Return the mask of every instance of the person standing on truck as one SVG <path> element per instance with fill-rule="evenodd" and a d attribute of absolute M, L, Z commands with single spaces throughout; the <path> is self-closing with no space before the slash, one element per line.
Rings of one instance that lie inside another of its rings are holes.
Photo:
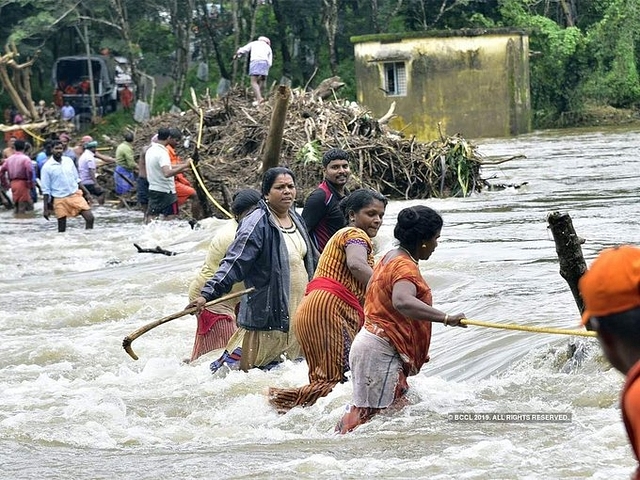
<path fill-rule="evenodd" d="M 133 92 L 129 89 L 127 85 L 125 85 L 119 95 L 120 95 L 120 101 L 124 110 L 128 112 L 131 108 L 133 100 Z"/>
<path fill-rule="evenodd" d="M 89 94 L 91 85 L 90 81 L 88 77 L 82 77 L 81 81 L 79 84 L 79 89 L 82 94 Z"/>

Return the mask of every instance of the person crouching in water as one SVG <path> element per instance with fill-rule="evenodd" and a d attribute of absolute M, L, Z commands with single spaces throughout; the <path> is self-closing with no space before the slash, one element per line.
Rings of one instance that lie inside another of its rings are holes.
<path fill-rule="evenodd" d="M 59 140 L 55 140 L 52 145 L 52 157 L 43 164 L 41 175 L 41 187 L 43 195 L 43 217 L 48 221 L 52 209 L 57 219 L 58 225 L 58 232 L 66 232 L 67 217 L 74 217 L 80 215 L 84 218 L 86 229 L 92 229 L 94 224 L 94 217 L 90 207 L 91 195 L 80 182 L 78 172 L 72 159 L 63 156 L 64 146 Z"/>

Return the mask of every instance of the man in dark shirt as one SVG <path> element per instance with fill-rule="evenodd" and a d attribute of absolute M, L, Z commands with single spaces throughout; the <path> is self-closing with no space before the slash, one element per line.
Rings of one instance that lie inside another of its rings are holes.
<path fill-rule="evenodd" d="M 319 251 L 322 252 L 330 237 L 337 231 L 347 225 L 347 221 L 339 207 L 340 201 L 350 192 L 345 188 L 350 176 L 350 170 L 347 153 L 339 149 L 332 149 L 323 154 L 324 179 L 314 191 L 309 195 L 304 206 L 302 214 L 306 224 L 308 232 Z"/>

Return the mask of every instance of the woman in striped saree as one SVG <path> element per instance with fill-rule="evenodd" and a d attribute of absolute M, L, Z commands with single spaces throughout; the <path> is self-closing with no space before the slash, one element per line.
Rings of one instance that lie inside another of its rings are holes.
<path fill-rule="evenodd" d="M 310 406 L 330 392 L 336 384 L 346 381 L 345 373 L 349 370 L 348 359 L 351 343 L 364 321 L 363 305 L 365 289 L 373 270 L 373 249 L 371 238 L 375 237 L 381 225 L 387 202 L 386 198 L 373 190 L 357 190 L 341 201 L 340 206 L 348 222 L 348 226 L 336 232 L 325 246 L 312 281 L 308 284 L 305 296 L 296 312 L 296 333 L 306 359 L 309 371 L 309 385 L 290 389 L 269 388 L 269 402 L 279 411 L 283 413 L 296 406 Z"/>

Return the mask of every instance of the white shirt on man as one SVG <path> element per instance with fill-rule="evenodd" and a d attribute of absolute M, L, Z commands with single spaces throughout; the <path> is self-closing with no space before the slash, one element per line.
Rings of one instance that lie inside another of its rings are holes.
<path fill-rule="evenodd" d="M 171 166 L 170 156 L 166 147 L 159 143 L 153 143 L 147 150 L 145 154 L 145 158 L 147 177 L 149 184 L 149 190 L 167 193 L 176 193 L 174 176 L 169 177 L 165 177 L 161 167 L 166 166 Z"/>
<path fill-rule="evenodd" d="M 69 121 L 71 121 L 75 116 L 75 110 L 73 106 L 69 105 L 64 105 L 61 109 L 61 116 L 62 120 Z"/>

